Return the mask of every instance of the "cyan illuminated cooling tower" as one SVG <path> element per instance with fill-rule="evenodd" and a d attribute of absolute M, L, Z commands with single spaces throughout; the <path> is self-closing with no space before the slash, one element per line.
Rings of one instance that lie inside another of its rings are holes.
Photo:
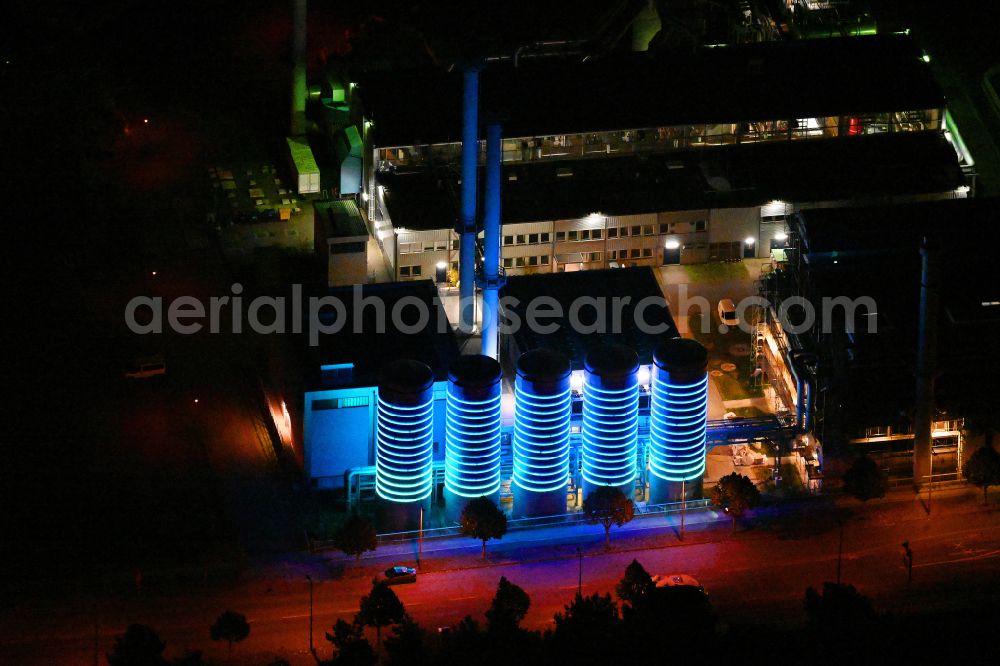
<path fill-rule="evenodd" d="M 433 372 L 425 364 L 414 361 L 394 361 L 384 368 L 379 382 L 376 420 L 375 483 L 378 497 L 388 502 L 398 504 L 416 504 L 428 499 L 432 493 L 433 439 Z"/>
<path fill-rule="evenodd" d="M 461 356 L 450 368 L 446 405 L 445 500 L 450 514 L 459 515 L 467 500 L 486 495 L 495 501 L 499 499 L 501 445 L 501 387 L 502 369 L 497 361 L 487 355 Z"/>
<path fill-rule="evenodd" d="M 522 354 L 518 360 L 515 390 L 515 427 L 513 441 L 513 474 L 512 487 L 515 515 L 522 516 L 556 515 L 567 511 L 567 489 L 569 476 L 570 421 L 572 406 L 570 383 L 570 364 L 565 356 L 554 351 L 539 349 Z"/>
<path fill-rule="evenodd" d="M 675 338 L 664 341 L 655 349 L 651 393 L 649 456 L 650 503 L 660 503 L 680 500 L 682 481 L 687 495 L 692 497 L 700 492 L 701 480 L 705 472 L 708 377 L 706 372 L 708 351 L 699 343 L 692 339 Z"/>
<path fill-rule="evenodd" d="M 586 356 L 582 428 L 582 471 L 584 497 L 599 486 L 618 486 L 629 498 L 633 496 L 637 470 L 636 457 L 637 451 L 639 387 L 637 375 L 639 364 L 636 352 L 624 345 L 606 345 L 593 350 Z"/>

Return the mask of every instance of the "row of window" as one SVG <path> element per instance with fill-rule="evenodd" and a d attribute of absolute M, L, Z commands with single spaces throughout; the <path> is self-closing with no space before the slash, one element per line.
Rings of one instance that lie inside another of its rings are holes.
<path fill-rule="evenodd" d="M 610 250 L 608 253 L 608 261 L 630 259 L 647 258 L 652 257 L 652 248 L 634 248 L 630 250 L 623 249 L 619 250 Z"/>
<path fill-rule="evenodd" d="M 555 232 L 555 242 L 604 240 L 604 230 L 599 228 Z M 411 254 L 434 251 L 443 251 L 449 249 L 449 240 L 437 240 L 435 241 L 399 243 L 399 254 Z M 503 235 L 503 246 L 545 244 L 552 242 L 550 232 L 542 232 L 527 234 Z M 655 225 L 634 225 L 630 226 L 607 228 L 607 238 L 612 239 L 655 235 Z M 660 234 L 676 233 L 679 223 L 663 223 L 658 226 Z M 689 229 L 698 232 L 706 231 L 707 223 L 704 219 L 689 225 Z M 450 240 L 451 249 L 459 252 L 459 240 Z"/>
<path fill-rule="evenodd" d="M 656 233 L 654 225 L 635 225 L 620 227 L 608 227 L 606 231 L 608 239 L 644 236 L 651 236 Z M 604 228 L 564 231 L 555 232 L 555 242 L 602 240 L 604 236 Z M 503 239 L 503 245 L 517 245 L 547 243 L 551 240 L 549 232 L 529 234 L 505 235 Z M 675 233 L 679 223 L 664 223 L 659 225 L 659 234 Z M 689 229 L 698 232 L 706 231 L 707 225 L 706 220 L 699 220 L 690 225 Z"/>
<path fill-rule="evenodd" d="M 399 254 L 410 254 L 434 251 L 443 251 L 448 250 L 449 244 L 449 240 L 437 240 L 435 241 L 399 243 Z M 450 241 L 452 251 L 459 251 L 459 240 L 455 239 Z"/>
<path fill-rule="evenodd" d="M 546 232 L 544 233 L 521 234 L 515 235 L 507 235 L 503 236 L 503 245 L 520 245 L 529 244 L 550 243 L 550 234 Z"/>
<path fill-rule="evenodd" d="M 527 266 L 547 266 L 550 262 L 550 255 L 541 255 L 539 256 L 509 258 L 503 258 L 503 264 L 504 268 L 519 268 Z"/>

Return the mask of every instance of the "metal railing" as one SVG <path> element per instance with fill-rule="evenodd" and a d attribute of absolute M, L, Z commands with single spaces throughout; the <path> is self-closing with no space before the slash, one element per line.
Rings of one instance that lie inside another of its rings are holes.
<path fill-rule="evenodd" d="M 507 532 L 572 525 L 588 522 L 586 516 L 581 510 L 571 513 L 507 520 Z M 703 510 L 709 507 L 709 499 L 695 499 L 685 503 L 679 502 L 656 504 L 641 504 L 636 506 L 636 518 L 676 514 L 682 511 Z M 379 544 L 397 543 L 417 540 L 421 535 L 419 530 L 387 533 L 377 535 Z M 460 536 L 460 526 L 456 524 L 448 526 L 423 530 L 422 536 L 424 540 Z M 314 548 L 323 548 L 318 543 L 314 543 Z"/>

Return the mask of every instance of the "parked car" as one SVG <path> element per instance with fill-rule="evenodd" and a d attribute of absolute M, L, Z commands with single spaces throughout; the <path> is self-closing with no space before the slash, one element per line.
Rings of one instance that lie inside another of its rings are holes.
<path fill-rule="evenodd" d="M 721 322 L 728 326 L 739 326 L 739 320 L 737 316 L 736 307 L 732 299 L 724 298 L 719 301 L 718 306 L 718 312 Z"/>
<path fill-rule="evenodd" d="M 127 364 L 124 373 L 124 377 L 128 379 L 145 379 L 166 374 L 166 364 L 162 355 L 155 355 L 153 356 L 138 358 Z"/>
<path fill-rule="evenodd" d="M 694 587 L 704 594 L 704 587 L 695 579 L 691 576 L 686 574 L 672 574 L 668 575 L 655 575 L 651 577 L 654 583 L 657 588 L 666 587 Z"/>
<path fill-rule="evenodd" d="M 385 570 L 385 583 L 391 585 L 409 583 L 415 583 L 417 574 L 416 569 L 410 567 L 400 566 L 394 566 Z"/>

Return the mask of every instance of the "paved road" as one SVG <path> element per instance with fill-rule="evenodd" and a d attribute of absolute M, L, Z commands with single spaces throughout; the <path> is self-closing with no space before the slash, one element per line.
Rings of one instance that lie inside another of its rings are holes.
<path fill-rule="evenodd" d="M 583 527 L 575 540 L 583 546 L 583 592 L 609 592 L 634 556 L 652 573 L 688 572 L 705 585 L 724 623 L 801 622 L 803 590 L 836 577 L 837 516 L 853 513 L 844 527 L 842 577 L 872 597 L 880 609 L 895 611 L 944 609 L 990 603 L 1000 588 L 1000 510 L 979 505 L 976 493 L 961 491 L 936 496 L 933 515 L 928 519 L 920 503 L 904 493 L 859 509 L 856 503 L 817 501 L 782 506 L 780 511 L 766 512 L 751 525 L 732 534 L 725 518 L 695 524 L 682 544 L 671 526 L 633 524 L 634 529 L 614 541 L 612 551 L 603 550 L 600 534 Z M 243 656 L 281 654 L 295 663 L 308 664 L 308 586 L 303 575 L 310 571 L 317 580 L 314 591 L 314 635 L 317 647 L 328 649 L 322 633 L 339 617 L 351 618 L 372 574 L 385 565 L 386 553 L 340 571 L 341 558 L 282 563 L 231 589 L 158 595 L 139 599 L 101 601 L 98 644 L 103 652 L 130 621 L 156 626 L 174 655 L 186 648 L 204 649 L 209 657 L 224 657 L 224 648 L 208 641 L 208 625 L 227 606 L 247 614 L 253 626 L 250 638 L 236 650 Z M 478 559 L 478 545 L 456 541 L 440 544 L 426 553 L 419 583 L 395 588 L 414 619 L 428 628 L 453 623 L 468 613 L 481 620 L 501 574 L 525 588 L 533 600 L 526 625 L 544 628 L 576 591 L 579 571 L 574 542 L 564 534 L 560 544 L 543 548 L 525 541 L 492 548 L 486 567 Z M 0 615 L 3 633 L 0 663 L 93 663 L 94 616 L 85 603 L 64 608 L 20 608 Z M 915 553 L 913 583 L 908 590 L 899 547 L 908 539 Z M 387 557 L 398 560 L 403 556 L 390 552 Z"/>

